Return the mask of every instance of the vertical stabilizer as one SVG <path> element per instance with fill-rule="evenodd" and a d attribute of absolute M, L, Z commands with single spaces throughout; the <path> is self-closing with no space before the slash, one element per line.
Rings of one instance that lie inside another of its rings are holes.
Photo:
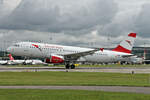
<path fill-rule="evenodd" d="M 10 53 L 9 55 L 8 55 L 10 60 L 13 61 L 14 59 Z"/>
<path fill-rule="evenodd" d="M 134 42 L 136 38 L 136 33 L 132 33 L 128 34 L 128 36 L 129 37 L 125 38 L 125 40 L 124 40 L 114 49 L 112 51 L 120 52 L 127 53 L 131 53 L 134 43 Z"/>

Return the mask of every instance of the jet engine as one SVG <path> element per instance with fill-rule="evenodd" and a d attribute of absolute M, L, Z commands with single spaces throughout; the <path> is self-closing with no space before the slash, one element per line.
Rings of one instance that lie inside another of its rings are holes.
<path fill-rule="evenodd" d="M 51 55 L 51 57 L 50 58 L 46 58 L 45 62 L 48 63 L 63 63 L 64 61 L 64 57 L 63 56 L 55 55 Z"/>

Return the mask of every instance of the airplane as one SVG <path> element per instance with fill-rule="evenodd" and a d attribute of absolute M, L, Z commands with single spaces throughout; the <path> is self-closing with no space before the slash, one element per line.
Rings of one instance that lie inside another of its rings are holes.
<path fill-rule="evenodd" d="M 144 61 L 143 57 L 133 56 L 127 58 L 122 62 L 126 62 L 128 64 L 142 64 Z"/>
<path fill-rule="evenodd" d="M 10 60 L 7 61 L 7 64 L 10 65 L 24 64 L 25 65 L 32 64 L 30 65 L 43 64 L 47 64 L 45 63 L 40 60 L 33 60 L 35 59 L 29 60 L 15 60 L 11 54 L 8 55 Z"/>
<path fill-rule="evenodd" d="M 0 60 L 0 65 L 5 65 L 9 62 L 7 60 Z"/>
<path fill-rule="evenodd" d="M 9 61 L 8 59 L 7 65 L 12 65 L 23 64 L 24 60 L 15 60 L 12 56 L 11 54 L 7 55 L 9 56 Z"/>
<path fill-rule="evenodd" d="M 24 62 L 24 60 L 14 60 L 14 59 L 11 54 L 7 55 L 9 56 L 9 60 L 0 60 L 0 65 L 12 65 L 23 64 Z"/>
<path fill-rule="evenodd" d="M 39 58 L 44 58 L 46 63 L 53 63 L 55 64 L 60 63 L 64 63 L 66 68 L 67 69 L 71 68 L 72 69 L 76 68 L 74 63 L 79 59 L 84 59 L 89 62 L 107 63 L 116 62 L 123 60 L 125 58 L 133 56 L 131 53 L 134 42 L 136 38 L 136 33 L 129 33 L 127 38 L 126 38 L 115 48 L 111 50 L 105 50 L 102 48 L 98 49 L 78 47 L 72 46 L 67 46 L 51 44 L 40 43 L 30 42 L 20 42 L 16 43 L 11 46 L 7 48 L 7 52 L 8 52 L 16 56 L 34 57 Z"/>

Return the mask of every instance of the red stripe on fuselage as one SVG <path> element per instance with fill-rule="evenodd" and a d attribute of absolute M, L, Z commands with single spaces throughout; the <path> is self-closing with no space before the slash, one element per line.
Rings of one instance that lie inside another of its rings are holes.
<path fill-rule="evenodd" d="M 119 45 L 118 47 L 112 50 L 113 51 L 126 53 L 131 53 L 131 50 L 126 49 Z"/>
<path fill-rule="evenodd" d="M 31 45 L 37 48 L 39 48 L 39 46 L 34 44 Z"/>

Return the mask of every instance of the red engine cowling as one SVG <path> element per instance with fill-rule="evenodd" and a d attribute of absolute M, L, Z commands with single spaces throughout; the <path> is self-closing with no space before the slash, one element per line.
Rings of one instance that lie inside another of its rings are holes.
<path fill-rule="evenodd" d="M 64 58 L 62 56 L 58 56 L 54 55 L 56 56 L 51 56 L 51 58 L 48 58 L 44 61 L 47 63 L 63 63 L 64 62 Z"/>

